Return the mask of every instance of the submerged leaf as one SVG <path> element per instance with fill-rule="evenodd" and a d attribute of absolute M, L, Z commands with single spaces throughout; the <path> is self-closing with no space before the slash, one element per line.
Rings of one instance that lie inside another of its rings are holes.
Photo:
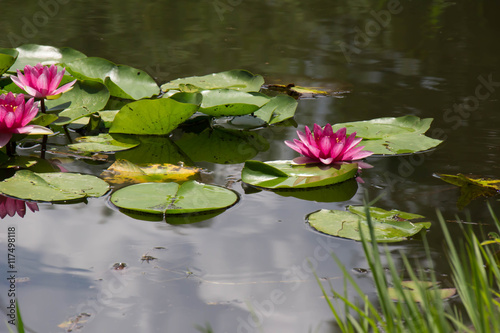
<path fill-rule="evenodd" d="M 174 182 L 179 183 L 198 178 L 201 168 L 180 166 L 166 163 L 164 164 L 157 164 L 137 165 L 126 160 L 118 160 L 100 175 L 107 182 L 115 184 L 134 183 L 159 182 Z"/>
<path fill-rule="evenodd" d="M 370 234 L 364 206 L 348 206 L 349 211 L 331 210 L 327 210 L 323 209 L 313 213 L 308 216 L 308 222 L 312 227 L 321 232 L 334 236 L 361 241 L 361 228 L 366 239 L 370 240 Z M 377 242 L 397 242 L 405 240 L 409 237 L 415 235 L 423 229 L 429 229 L 431 222 L 413 222 L 411 220 L 425 218 L 420 215 L 403 212 L 396 210 L 387 211 L 376 207 L 371 207 L 369 209 L 375 236 Z"/>
<path fill-rule="evenodd" d="M 462 174 L 453 175 L 441 174 L 437 173 L 433 175 L 444 181 L 460 187 L 461 189 L 461 194 L 457 202 L 457 206 L 460 210 L 467 206 L 471 201 L 480 197 L 491 197 L 500 194 L 500 180 L 496 179 L 482 178 L 475 178 L 466 176 Z"/>
<path fill-rule="evenodd" d="M 408 281 L 401 281 L 400 283 L 403 290 L 399 290 L 393 287 L 388 288 L 388 297 L 394 301 L 405 302 L 405 297 L 408 299 L 413 299 L 414 302 L 421 303 L 425 301 L 424 297 L 430 298 L 432 299 L 437 297 L 438 298 L 444 300 L 453 296 L 457 292 L 455 288 L 446 288 L 442 289 L 438 288 L 440 283 L 435 283 L 431 281 L 415 281 L 412 280 Z"/>

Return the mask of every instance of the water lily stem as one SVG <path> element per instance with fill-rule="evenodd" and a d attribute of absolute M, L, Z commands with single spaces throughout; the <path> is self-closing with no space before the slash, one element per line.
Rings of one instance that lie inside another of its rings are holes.
<path fill-rule="evenodd" d="M 46 113 L 46 109 L 44 100 L 42 97 L 41 101 L 41 105 L 40 103 L 41 108 L 41 112 L 45 114 Z"/>
<path fill-rule="evenodd" d="M 42 141 L 41 152 L 40 157 L 41 159 L 45 159 L 46 148 L 48 139 L 48 136 L 46 135 L 44 135 Z"/>
<path fill-rule="evenodd" d="M 6 146 L 6 152 L 9 157 L 12 157 L 14 154 L 15 150 L 15 146 L 13 146 L 13 142 L 10 142 L 10 141 L 6 144 L 5 148 Z"/>

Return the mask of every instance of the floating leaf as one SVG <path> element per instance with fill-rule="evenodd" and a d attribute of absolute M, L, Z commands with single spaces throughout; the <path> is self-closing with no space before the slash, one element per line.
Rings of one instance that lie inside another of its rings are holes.
<path fill-rule="evenodd" d="M 366 239 L 370 239 L 370 234 L 364 206 L 348 206 L 349 211 L 331 210 L 327 210 L 323 209 L 313 213 L 308 216 L 308 221 L 311 226 L 317 230 L 324 233 L 335 236 L 360 241 L 361 239 L 360 226 Z M 425 218 L 420 215 L 403 212 L 396 210 L 387 211 L 376 207 L 370 207 L 369 211 L 372 221 L 375 236 L 377 242 L 397 242 L 405 240 L 409 237 L 416 234 L 425 228 L 429 229 L 431 222 L 412 222 L 411 220 Z"/>
<path fill-rule="evenodd" d="M 105 128 L 109 128 L 111 127 L 115 117 L 119 110 L 102 110 L 97 112 Z M 75 120 L 70 124 L 79 125 L 86 125 L 88 124 L 90 120 L 90 116 L 86 116 Z"/>
<path fill-rule="evenodd" d="M 438 289 L 439 283 L 435 283 L 430 281 L 414 281 L 402 281 L 400 282 L 404 295 L 400 292 L 402 291 L 392 287 L 388 287 L 388 295 L 391 300 L 395 301 L 404 302 L 406 295 L 406 299 L 413 299 L 414 302 L 421 303 L 425 301 L 424 297 L 435 299 L 436 297 L 443 300 L 450 298 L 456 294 L 456 288 L 450 288 Z M 422 295 L 421 289 L 424 293 Z"/>
<path fill-rule="evenodd" d="M 99 82 L 90 80 L 77 80 L 77 81 L 71 90 L 63 94 L 58 99 L 45 101 L 49 112 L 52 111 L 59 111 L 59 119 L 54 123 L 57 125 L 65 125 L 99 110 L 105 107 L 110 96 L 109 92 L 105 85 Z"/>
<path fill-rule="evenodd" d="M 245 70 L 232 70 L 223 72 L 211 74 L 203 76 L 197 76 L 177 79 L 169 82 L 161 86 L 163 91 L 172 90 L 182 90 L 186 92 L 195 92 L 203 90 L 220 89 L 231 89 L 246 92 L 259 91 L 265 80 L 259 75 L 255 75 Z"/>
<path fill-rule="evenodd" d="M 149 164 L 140 166 L 125 160 L 118 160 L 100 175 L 107 182 L 115 184 L 134 183 L 157 182 L 175 182 L 180 183 L 197 178 L 201 169 L 194 167 L 188 167 L 171 164 Z"/>
<path fill-rule="evenodd" d="M 191 180 L 180 185 L 174 182 L 166 183 L 147 183 L 132 185 L 119 190 L 113 193 L 111 197 L 111 202 L 118 207 L 129 210 L 155 214 L 178 214 L 193 213 L 226 208 L 232 205 L 238 200 L 238 196 L 232 191 L 221 187 L 203 184 Z"/>
<path fill-rule="evenodd" d="M 243 131 L 219 128 L 207 128 L 198 134 L 194 133 L 187 133 L 174 143 L 195 162 L 203 161 L 215 163 L 228 164 L 242 163 L 250 158 L 254 157 L 257 153 L 268 149 L 269 145 L 267 141 L 261 136 L 254 132 L 247 132 Z"/>
<path fill-rule="evenodd" d="M 139 145 L 141 142 L 133 138 L 128 137 L 124 135 L 114 134 L 100 134 L 97 136 L 86 136 L 77 138 L 76 140 L 78 143 L 68 145 L 69 149 L 85 152 L 105 152 L 120 151 L 130 149 Z"/>
<path fill-rule="evenodd" d="M 324 186 L 339 183 L 347 180 L 356 176 L 358 168 L 358 163 L 331 165 L 333 166 L 313 165 L 293 165 L 291 161 L 273 161 L 263 162 L 250 160 L 245 162 L 245 165 L 242 171 L 242 181 L 248 184 L 259 187 L 271 189 L 293 188 L 295 189 Z"/>
<path fill-rule="evenodd" d="M 461 194 L 457 202 L 457 207 L 461 210 L 473 200 L 480 197 L 491 197 L 500 194 L 500 180 L 496 179 L 482 178 L 475 178 L 466 176 L 462 174 L 453 175 L 441 174 L 437 173 L 433 175 L 443 180 L 444 181 L 460 187 L 461 189 Z"/>
<path fill-rule="evenodd" d="M 97 79 L 104 83 L 109 90 L 111 95 L 116 97 L 135 100 L 159 94 L 160 90 L 155 81 L 144 71 L 124 65 L 117 65 L 106 59 L 95 57 L 91 57 L 65 63 L 67 70 L 74 76 L 80 79 Z"/>
<path fill-rule="evenodd" d="M 296 100 L 289 96 L 276 96 L 258 110 L 254 112 L 254 115 L 270 124 L 277 123 L 293 117 L 298 104 Z"/>
<path fill-rule="evenodd" d="M 34 66 L 39 62 L 43 65 L 60 64 L 77 60 L 86 57 L 86 55 L 74 49 L 67 47 L 58 48 L 51 46 L 32 44 L 26 44 L 16 48 L 19 54 L 15 62 L 9 70 L 9 72 L 14 72 L 18 69 L 23 70 L 26 65 Z"/>
<path fill-rule="evenodd" d="M 188 119 L 198 110 L 198 106 L 187 103 L 181 103 L 169 98 L 164 99 L 144 100 L 133 102 L 126 105 L 116 114 L 113 124 L 110 129 L 110 133 L 138 134 L 141 135 L 167 135 L 179 125 Z"/>
<path fill-rule="evenodd" d="M 108 184 L 97 177 L 90 175 L 85 175 L 74 173 L 37 173 L 27 170 L 20 170 L 12 177 L 0 182 L 0 191 L 2 194 L 26 200 L 43 201 L 47 201 L 54 202 L 81 199 L 88 197 L 99 197 L 105 194 L 108 190 Z"/>
<path fill-rule="evenodd" d="M 267 89 L 280 92 L 285 93 L 292 97 L 297 98 L 311 98 L 321 96 L 327 96 L 331 94 L 331 92 L 323 90 L 316 88 L 296 86 L 296 85 L 292 83 L 287 85 L 275 84 L 270 84 L 265 86 Z"/>
<path fill-rule="evenodd" d="M 421 119 L 415 116 L 409 115 L 396 118 L 390 117 L 373 119 L 368 121 L 360 121 L 337 124 L 333 126 L 334 131 L 346 126 L 348 134 L 355 132 L 357 137 L 364 138 L 360 144 L 365 146 L 364 150 L 372 151 L 375 154 L 391 155 L 398 154 L 413 153 L 430 149 L 440 144 L 442 141 L 425 136 L 424 133 L 429 129 L 433 119 L 431 118 Z"/>
<path fill-rule="evenodd" d="M 254 92 L 250 92 L 250 93 L 228 89 L 220 89 L 218 90 L 206 90 L 201 92 L 203 97 L 199 111 L 212 116 L 236 116 L 249 114 L 257 110 L 265 104 L 269 102 L 270 98 L 266 95 Z"/>
<path fill-rule="evenodd" d="M 17 57 L 18 57 L 18 51 L 14 49 L 8 49 L 0 48 L 0 75 L 1 75 L 7 71 L 14 63 L 15 62 Z"/>
<path fill-rule="evenodd" d="M 35 118 L 31 120 L 29 124 L 32 125 L 46 126 L 58 119 L 58 116 L 53 114 L 46 114 L 40 113 L 40 114 L 35 117 Z"/>

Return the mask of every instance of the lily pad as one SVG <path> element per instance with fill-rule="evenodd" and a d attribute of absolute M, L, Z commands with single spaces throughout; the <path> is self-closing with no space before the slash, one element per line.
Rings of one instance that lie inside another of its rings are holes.
<path fill-rule="evenodd" d="M 198 134 L 194 133 L 186 133 L 174 143 L 195 162 L 205 161 L 214 163 L 229 164 L 242 163 L 249 159 L 254 157 L 257 153 L 268 149 L 269 145 L 265 138 L 254 132 L 249 132 L 229 129 L 217 128 L 207 128 Z"/>
<path fill-rule="evenodd" d="M 422 297 L 438 298 L 444 300 L 449 298 L 455 295 L 457 291 L 455 288 L 438 288 L 440 284 L 429 281 L 402 281 L 400 282 L 404 296 L 399 289 L 389 287 L 387 291 L 388 295 L 391 300 L 401 302 L 405 301 L 405 295 L 407 299 L 413 299 L 414 302 L 421 303 L 426 300 Z M 425 292 L 422 294 L 421 289 Z"/>
<path fill-rule="evenodd" d="M 159 182 L 174 182 L 179 183 L 194 179 L 198 177 L 201 170 L 200 168 L 175 165 L 166 163 L 164 164 L 157 164 L 137 165 L 126 160 L 118 160 L 101 174 L 101 177 L 109 183 L 117 184 L 134 183 Z"/>
<path fill-rule="evenodd" d="M 425 132 L 429 129 L 433 119 L 431 118 L 421 119 L 415 116 L 409 115 L 398 118 L 389 117 L 373 119 L 368 121 L 362 121 L 343 123 L 337 124 L 333 126 L 334 132 L 343 127 L 347 127 L 347 133 L 357 132 L 356 136 L 364 139 L 359 144 L 365 146 L 364 150 L 372 151 L 375 154 L 389 155 L 413 153 L 430 149 L 439 145 L 442 141 L 425 136 Z"/>
<path fill-rule="evenodd" d="M 111 127 L 115 117 L 119 110 L 100 110 L 102 111 L 97 111 L 97 113 L 105 128 L 109 128 Z M 76 125 L 80 125 L 80 126 L 88 124 L 90 120 L 90 116 L 86 116 L 75 120 L 71 122 L 71 124 Z"/>
<path fill-rule="evenodd" d="M 59 119 L 55 121 L 55 125 L 65 125 L 104 108 L 110 96 L 109 92 L 105 85 L 99 82 L 91 80 L 77 80 L 77 81 L 71 90 L 61 95 L 60 98 L 53 100 L 46 100 L 46 106 L 49 112 L 55 112 L 59 111 Z"/>
<path fill-rule="evenodd" d="M 26 44 L 16 48 L 19 54 L 15 62 L 8 71 L 11 72 L 16 72 L 17 69 L 23 70 L 26 65 L 30 65 L 33 66 L 40 62 L 43 65 L 60 64 L 77 60 L 86 57 L 86 55 L 74 49 L 67 47 L 57 48 L 57 47 L 33 44 Z"/>
<path fill-rule="evenodd" d="M 0 193 L 25 200 L 56 202 L 71 200 L 82 199 L 86 197 L 99 197 L 103 195 L 108 191 L 109 187 L 107 183 L 97 177 L 90 175 L 85 175 L 74 173 L 37 173 L 27 170 L 20 170 L 12 177 L 0 182 Z"/>
<path fill-rule="evenodd" d="M 461 189 L 461 193 L 456 205 L 460 210 L 467 206 L 471 201 L 480 197 L 491 197 L 500 194 L 500 180 L 478 177 L 466 176 L 462 174 L 453 175 L 441 174 L 437 173 L 433 175 L 444 181 L 460 187 Z"/>
<path fill-rule="evenodd" d="M 139 145 L 141 142 L 133 138 L 128 137 L 124 135 L 114 134 L 100 134 L 97 136 L 90 136 L 80 137 L 76 139 L 77 143 L 68 145 L 69 149 L 85 152 L 107 152 L 120 151 L 130 149 L 135 147 Z"/>
<path fill-rule="evenodd" d="M 308 222 L 312 227 L 321 232 L 334 236 L 361 241 L 361 228 L 366 239 L 370 239 L 370 234 L 364 206 L 349 206 L 348 211 L 332 210 L 323 209 L 313 213 L 308 216 Z M 405 240 L 418 233 L 423 229 L 427 229 L 431 227 L 431 222 L 413 222 L 412 220 L 425 218 L 423 216 L 404 212 L 397 210 L 388 211 L 375 207 L 369 207 L 370 215 L 372 219 L 375 237 L 377 242 L 397 242 Z"/>
<path fill-rule="evenodd" d="M 356 176 L 358 169 L 358 163 L 331 165 L 333 166 L 313 165 L 293 165 L 291 161 L 286 160 L 282 161 L 273 161 L 263 162 L 251 160 L 245 162 L 245 165 L 242 171 L 242 181 L 253 186 L 270 189 L 281 189 L 285 188 L 292 189 L 296 189 L 325 186 L 340 183 Z"/>
<path fill-rule="evenodd" d="M 185 103 L 181 103 L 172 99 L 168 98 L 166 99 L 143 100 L 130 103 L 126 105 L 117 113 L 110 129 L 110 133 L 138 134 L 141 135 L 167 135 L 179 125 L 188 119 L 200 108 L 196 105 Z"/>
<path fill-rule="evenodd" d="M 217 90 L 206 90 L 201 92 L 202 96 L 201 106 L 199 111 L 212 116 L 236 116 L 249 114 L 257 110 L 265 104 L 269 102 L 270 98 L 266 95 L 255 92 L 250 92 L 250 93 L 228 89 L 221 89 Z"/>
<path fill-rule="evenodd" d="M 261 119 L 270 124 L 274 124 L 285 120 L 293 117 L 295 113 L 298 104 L 296 100 L 289 96 L 276 96 L 258 110 L 254 112 L 254 115 Z"/>
<path fill-rule="evenodd" d="M 203 90 L 222 89 L 231 89 L 246 92 L 259 91 L 264 82 L 263 76 L 255 75 L 245 70 L 232 70 L 223 72 L 210 74 L 203 76 L 196 76 L 177 79 L 162 85 L 161 87 L 163 91 L 174 90 L 181 90 L 187 92 L 195 92 Z"/>
<path fill-rule="evenodd" d="M 0 76 L 8 70 L 15 62 L 18 55 L 18 51 L 14 49 L 8 49 L 0 48 Z"/>
<path fill-rule="evenodd" d="M 147 183 L 132 185 L 119 190 L 113 193 L 111 197 L 111 202 L 118 207 L 129 210 L 137 211 L 154 214 L 181 214 L 201 212 L 226 208 L 232 205 L 238 200 L 238 196 L 232 191 L 221 187 L 198 183 L 197 181 L 191 180 L 180 185 L 174 182 L 164 183 Z"/>
<path fill-rule="evenodd" d="M 154 96 L 160 93 L 159 87 L 153 79 L 144 71 L 124 65 L 117 65 L 106 59 L 95 57 L 89 57 L 70 62 L 66 62 L 66 69 L 75 77 L 81 79 L 96 79 L 105 84 L 109 90 L 111 95 L 120 98 L 137 100 L 142 98 Z"/>
<path fill-rule="evenodd" d="M 330 92 L 319 88 L 305 87 L 297 86 L 292 83 L 287 85 L 275 84 L 269 84 L 264 87 L 268 89 L 274 91 L 279 91 L 277 92 L 288 94 L 288 95 L 298 99 L 303 98 L 312 98 L 320 96 L 326 96 L 330 95 Z"/>

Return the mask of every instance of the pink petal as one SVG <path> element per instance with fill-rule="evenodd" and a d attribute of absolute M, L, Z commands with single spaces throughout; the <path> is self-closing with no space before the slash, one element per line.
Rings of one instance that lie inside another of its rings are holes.
<path fill-rule="evenodd" d="M 353 160 L 355 156 L 357 156 L 358 153 L 361 152 L 364 147 L 365 146 L 358 146 L 360 147 L 356 147 L 344 153 L 343 159 L 344 161 L 348 161 Z"/>
<path fill-rule="evenodd" d="M 330 137 L 334 135 L 333 130 L 331 124 L 327 124 L 324 129 L 323 131 L 323 135 L 325 136 L 329 136 Z"/>
<path fill-rule="evenodd" d="M 318 159 L 316 159 L 304 156 L 300 156 L 302 157 L 298 157 L 292 160 L 292 164 L 309 164 L 318 163 Z"/>
<path fill-rule="evenodd" d="M 45 98 L 45 96 L 41 93 L 35 89 L 29 86 L 25 86 L 24 89 L 28 95 L 29 95 L 36 98 Z"/>
<path fill-rule="evenodd" d="M 16 212 L 16 206 L 15 199 L 7 197 L 5 204 L 6 209 L 7 213 L 10 217 L 14 216 Z"/>
<path fill-rule="evenodd" d="M 42 94 L 45 96 L 47 94 L 48 90 L 48 79 L 46 74 L 44 73 L 38 77 L 36 84 L 36 87 L 33 88 L 35 88 Z"/>
<path fill-rule="evenodd" d="M 3 120 L 3 122 L 6 127 L 10 129 L 14 124 L 16 119 L 15 112 L 6 112 L 5 116 Z"/>
<path fill-rule="evenodd" d="M 34 127 L 33 125 L 30 125 L 26 126 L 13 129 L 12 130 L 13 133 L 21 134 L 25 134 L 30 132 Z"/>
<path fill-rule="evenodd" d="M 357 160 L 365 158 L 369 156 L 373 155 L 373 152 L 369 151 L 362 151 L 356 154 L 352 157 L 352 160 Z M 373 167 L 372 165 L 371 167 Z"/>
<path fill-rule="evenodd" d="M 323 159 L 324 158 L 320 158 L 318 159 L 322 162 L 321 163 L 328 165 L 331 164 L 334 160 L 334 158 L 330 157 L 329 158 Z"/>
<path fill-rule="evenodd" d="M 21 200 L 17 200 L 15 201 L 17 214 L 22 218 L 25 216 L 26 210 L 25 202 Z"/>
<path fill-rule="evenodd" d="M 49 91 L 54 91 L 59 85 L 62 79 L 64 74 L 64 70 L 58 73 L 57 72 L 57 71 L 51 79 L 49 86 Z"/>
<path fill-rule="evenodd" d="M 5 132 L 1 132 L 0 130 L 0 147 L 4 147 L 10 140 L 12 136 L 12 133 Z"/>
<path fill-rule="evenodd" d="M 36 202 L 26 202 L 26 204 L 28 207 L 32 212 L 39 211 L 39 208 Z"/>
<path fill-rule="evenodd" d="M 346 128 L 344 127 L 342 128 L 340 128 L 335 134 L 337 138 L 341 139 L 346 137 Z"/>
<path fill-rule="evenodd" d="M 326 136 L 324 136 L 320 139 L 319 144 L 319 148 L 321 151 L 323 156 L 328 156 L 330 152 L 332 145 L 331 138 Z"/>
<path fill-rule="evenodd" d="M 76 80 L 73 81 L 68 83 L 58 88 L 58 89 L 51 93 L 51 95 L 57 95 L 61 93 L 67 92 L 67 91 L 71 90 L 72 86 L 76 83 Z"/>
<path fill-rule="evenodd" d="M 18 71 L 18 75 L 16 76 L 12 76 L 10 77 L 12 81 L 13 82 L 20 88 L 24 90 L 24 86 L 28 85 L 27 81 L 23 75 L 21 74 L 19 70 Z"/>
<path fill-rule="evenodd" d="M 314 126 L 314 139 L 317 140 L 322 137 L 323 133 L 322 129 L 319 125 L 315 123 Z"/>

